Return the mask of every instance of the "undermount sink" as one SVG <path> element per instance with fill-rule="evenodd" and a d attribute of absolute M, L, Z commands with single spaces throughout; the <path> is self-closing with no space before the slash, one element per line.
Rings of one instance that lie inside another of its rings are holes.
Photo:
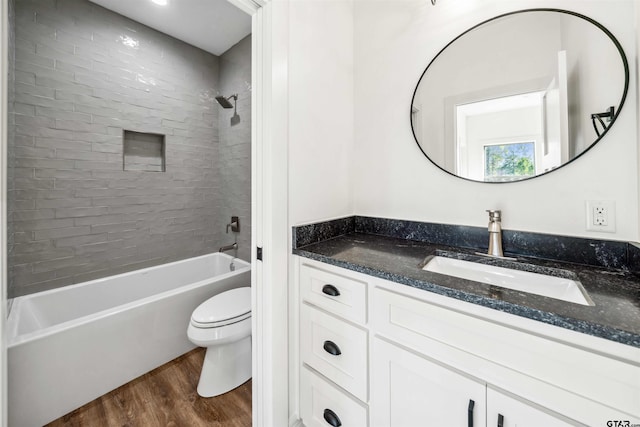
<path fill-rule="evenodd" d="M 579 304 L 593 306 L 594 304 L 589 297 L 580 282 L 572 279 L 496 266 L 440 256 L 434 256 L 422 269 L 428 271 L 511 289 Z"/>

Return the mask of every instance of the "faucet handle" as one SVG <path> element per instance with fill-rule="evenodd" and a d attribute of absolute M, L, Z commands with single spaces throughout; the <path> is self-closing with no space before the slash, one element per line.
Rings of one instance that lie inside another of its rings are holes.
<path fill-rule="evenodd" d="M 485 211 L 489 213 L 489 218 L 490 222 L 501 221 L 501 210 L 487 210 Z"/>
<path fill-rule="evenodd" d="M 230 233 L 229 232 L 230 227 L 232 232 L 239 232 L 240 230 L 239 217 L 237 216 L 233 216 L 231 217 L 231 221 L 230 223 L 226 225 L 226 233 Z"/>

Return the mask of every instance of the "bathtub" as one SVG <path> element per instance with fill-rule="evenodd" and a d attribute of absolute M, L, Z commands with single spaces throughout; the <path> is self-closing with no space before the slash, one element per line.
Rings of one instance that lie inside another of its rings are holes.
<path fill-rule="evenodd" d="M 7 322 L 9 425 L 17 427 L 41 426 L 77 408 L 194 348 L 187 338 L 187 327 L 192 311 L 202 302 L 214 295 L 230 289 L 250 285 L 250 264 L 221 253 L 216 253 L 16 298 L 12 302 Z M 235 271 L 229 271 L 232 260 L 235 267 Z"/>

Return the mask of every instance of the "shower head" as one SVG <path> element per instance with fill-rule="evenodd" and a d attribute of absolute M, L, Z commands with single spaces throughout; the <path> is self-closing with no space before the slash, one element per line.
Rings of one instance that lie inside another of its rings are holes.
<path fill-rule="evenodd" d="M 220 96 L 216 96 L 216 98 L 215 98 L 220 105 L 225 109 L 229 109 L 234 107 L 229 100 L 233 98 L 235 103 L 235 101 L 237 101 L 238 96 L 239 95 L 235 94 L 228 97 Z"/>

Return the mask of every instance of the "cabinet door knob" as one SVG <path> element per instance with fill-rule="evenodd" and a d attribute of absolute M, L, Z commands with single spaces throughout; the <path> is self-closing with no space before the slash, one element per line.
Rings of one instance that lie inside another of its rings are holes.
<path fill-rule="evenodd" d="M 322 289 L 322 292 L 330 296 L 336 297 L 340 295 L 340 293 L 338 289 L 334 286 L 330 284 L 325 284 Z"/>
<path fill-rule="evenodd" d="M 325 421 L 329 424 L 334 427 L 340 427 L 342 424 L 340 418 L 332 410 L 327 408 L 328 409 L 324 409 L 323 417 Z"/>
<path fill-rule="evenodd" d="M 341 355 L 341 351 L 339 347 L 333 342 L 328 340 L 324 342 L 323 347 L 325 351 L 335 356 Z"/>
<path fill-rule="evenodd" d="M 473 414 L 475 403 L 475 401 L 470 399 L 469 401 L 468 410 L 468 427 L 473 427 L 474 422 L 473 421 Z"/>
<path fill-rule="evenodd" d="M 498 414 L 497 427 L 503 427 L 504 421 L 504 416 L 502 414 Z"/>

